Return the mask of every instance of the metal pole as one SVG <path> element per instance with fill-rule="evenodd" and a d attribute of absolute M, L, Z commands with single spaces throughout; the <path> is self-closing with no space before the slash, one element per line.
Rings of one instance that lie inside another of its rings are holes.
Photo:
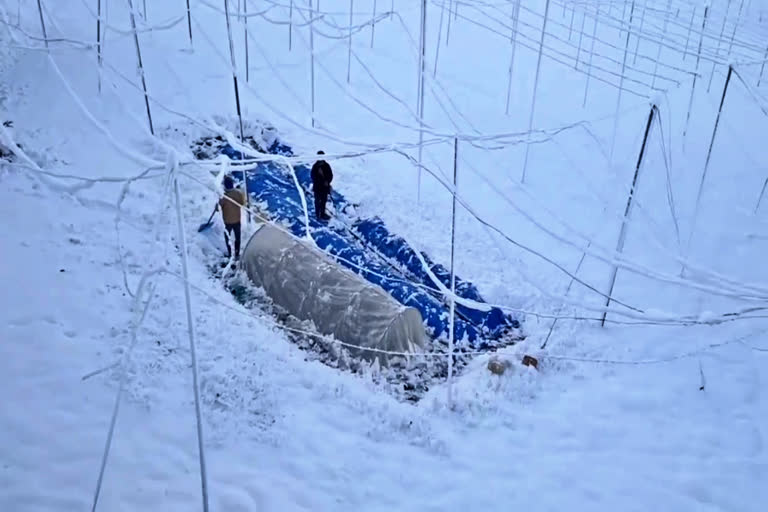
<path fill-rule="evenodd" d="M 154 135 L 154 131 L 147 90 L 143 65 L 141 55 L 139 41 L 136 26 L 134 8 L 131 0 L 128 0 L 130 18 L 135 44 L 139 69 L 147 114 L 148 118 L 150 131 L 152 135 Z"/>
<path fill-rule="evenodd" d="M 508 85 L 505 114 L 509 116 L 509 110 L 511 98 L 511 89 L 513 76 L 514 64 L 516 49 L 516 40 L 518 23 L 520 6 L 520 0 L 515 0 L 515 4 L 513 10 L 513 18 L 511 37 L 512 46 L 509 70 Z"/>
<path fill-rule="evenodd" d="M 532 100 L 528 129 L 525 156 L 521 182 L 524 183 L 525 179 L 529 154 L 531 134 L 534 118 L 538 81 L 540 73 L 540 68 L 547 23 L 549 10 L 550 0 L 546 0 L 544 17 L 540 41 L 538 57 L 534 83 L 533 102 Z"/>
<path fill-rule="evenodd" d="M 350 0 L 349 22 L 348 43 L 348 56 L 347 79 L 347 83 L 350 84 L 351 64 L 352 30 L 353 16 L 354 0 Z"/>
<path fill-rule="evenodd" d="M 246 82 L 249 82 L 249 52 L 248 29 L 248 15 L 247 6 L 248 0 L 243 0 L 244 19 L 243 17 L 244 24 L 245 46 L 245 58 L 246 78 Z"/>
<path fill-rule="evenodd" d="M 690 119 L 695 90 L 699 67 L 702 48 L 704 34 L 706 25 L 709 7 L 705 6 L 704 14 L 697 54 L 696 67 L 689 103 L 683 135 L 683 147 L 685 147 L 685 141 Z"/>
<path fill-rule="evenodd" d="M 314 25 L 313 21 L 314 17 L 313 1 L 309 0 L 310 16 L 310 22 L 309 26 L 310 30 L 310 60 L 311 82 L 311 125 L 313 129 L 315 126 L 315 77 L 314 54 Z"/>
<path fill-rule="evenodd" d="M 456 213 L 457 174 L 458 137 L 454 137 L 454 163 L 452 203 L 451 247 L 450 267 L 451 279 L 450 319 L 449 326 L 448 371 L 448 406 L 452 409 L 453 397 L 453 391 L 452 387 L 453 371 L 454 339 L 455 335 L 454 331 L 455 321 L 455 237 Z"/>
<path fill-rule="evenodd" d="M 424 81 L 426 61 L 425 55 L 426 39 L 426 28 L 427 0 L 423 0 L 421 10 L 421 29 L 419 63 L 419 83 L 418 87 L 419 99 L 418 97 L 419 105 L 418 111 L 419 117 L 419 128 L 418 162 L 417 185 L 417 202 L 420 201 L 421 178 L 422 170 L 424 114 Z"/>
<path fill-rule="evenodd" d="M 760 205 L 767 186 L 768 186 L 768 179 L 767 177 L 762 188 L 756 205 L 754 210 L 754 214 L 757 214 Z"/>
<path fill-rule="evenodd" d="M 584 251 L 577 265 L 574 273 L 565 291 L 564 296 L 567 296 L 571 289 L 577 275 L 585 259 L 587 253 Z M 555 318 L 552 323 L 550 327 L 547 335 L 544 341 L 540 347 L 542 349 L 546 348 L 547 345 L 553 331 L 559 319 L 560 318 Z M 587 249 L 591 245 L 591 241 L 587 244 Z M 562 307 L 558 309 L 558 315 L 562 308 Z"/>
<path fill-rule="evenodd" d="M 768 48 L 766 48 L 766 52 L 764 57 L 764 61 L 762 62 L 761 69 L 759 77 L 757 84 L 757 87 L 759 87 L 762 79 L 766 63 L 766 60 L 768 60 Z"/>
<path fill-rule="evenodd" d="M 38 7 L 41 26 L 44 39 L 44 43 L 47 50 L 49 46 L 47 35 L 47 32 L 44 20 L 43 12 L 41 4 L 41 0 L 37 0 L 37 3 Z"/>
<path fill-rule="evenodd" d="M 588 93 L 588 89 L 591 76 L 591 71 L 594 52 L 594 48 L 596 39 L 596 33 L 598 24 L 598 20 L 600 15 L 600 0 L 598 0 L 596 6 L 595 16 L 593 28 L 592 38 L 589 61 L 587 68 L 587 77 L 585 85 L 584 97 L 583 102 L 583 109 L 586 105 L 587 97 Z"/>
<path fill-rule="evenodd" d="M 657 107 L 652 103 L 646 126 L 643 140 L 639 154 L 633 179 L 628 198 L 617 244 L 616 251 L 617 254 L 623 251 L 626 235 L 626 231 L 631 210 L 632 200 L 637 186 L 637 182 L 650 131 Z M 613 291 L 617 275 L 618 266 L 614 264 L 611 274 L 608 295 L 605 306 L 606 310 L 603 314 L 601 322 L 601 326 L 605 325 L 607 314 L 607 309 L 610 304 Z"/>
<path fill-rule="evenodd" d="M 447 29 L 446 36 L 445 45 L 448 46 L 450 33 L 452 16 L 451 16 L 453 8 L 453 4 L 454 0 L 449 0 L 448 16 Z"/>
<path fill-rule="evenodd" d="M 293 0 L 290 0 L 289 9 L 289 36 L 288 40 L 289 46 L 289 51 L 293 50 L 292 49 L 292 22 L 293 4 Z M 311 18 L 311 11 L 310 13 L 310 20 Z M 311 4 L 311 0 L 310 0 L 310 4 Z"/>
<path fill-rule="evenodd" d="M 182 269 L 184 280 L 184 285 L 187 320 L 193 378 L 193 388 L 195 400 L 196 422 L 198 442 L 199 458 L 203 504 L 203 511 L 208 512 L 209 508 L 208 499 L 208 488 L 204 446 L 204 442 L 198 376 L 198 366 L 196 352 L 195 330 L 192 311 L 186 237 L 183 222 L 178 181 L 174 176 L 174 184 L 179 235 L 181 243 Z"/>
<path fill-rule="evenodd" d="M 700 202 L 707 173 L 713 147 L 721 115 L 729 84 L 733 71 L 733 67 L 729 65 L 728 71 L 719 106 L 714 127 L 705 162 L 705 164 L 697 194 L 692 223 L 691 231 L 686 252 L 686 256 L 689 254 L 692 240 L 694 235 L 697 221 Z M 683 265 L 682 272 L 685 272 L 685 265 Z"/>
<path fill-rule="evenodd" d="M 229 43 L 230 54 L 232 71 L 237 113 L 239 122 L 240 142 L 245 145 L 243 124 L 239 94 L 238 78 L 233 39 L 231 30 L 228 0 L 224 0 L 226 24 Z M 246 197 L 247 217 L 249 224 L 251 220 L 251 214 L 249 206 L 249 199 L 247 175 L 247 171 L 243 169 L 243 178 L 244 190 Z"/>
<path fill-rule="evenodd" d="M 97 3 L 97 45 L 97 58 L 98 68 L 97 72 L 98 76 L 98 90 L 101 94 L 101 83 L 102 61 L 101 33 L 101 17 L 102 13 L 101 6 L 101 0 L 98 0 Z"/>
<path fill-rule="evenodd" d="M 376 21 L 375 23 L 377 8 L 377 0 L 374 0 L 373 7 L 373 11 L 371 25 L 371 48 L 375 47 L 374 46 L 375 27 Z"/>
<path fill-rule="evenodd" d="M 191 47 L 193 42 L 192 37 L 191 14 L 190 5 L 190 0 L 186 0 L 186 8 L 188 23 L 188 29 L 190 45 Z"/>

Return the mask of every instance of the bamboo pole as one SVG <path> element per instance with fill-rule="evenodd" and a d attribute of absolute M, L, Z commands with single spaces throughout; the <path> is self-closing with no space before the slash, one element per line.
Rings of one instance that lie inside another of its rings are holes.
<path fill-rule="evenodd" d="M 698 74 L 701 55 L 703 41 L 709 9 L 709 7 L 705 6 L 700 39 L 698 47 L 696 65 L 691 92 L 683 135 L 683 148 L 685 148 L 685 142 L 691 114 L 696 84 L 698 78 Z"/>
<path fill-rule="evenodd" d="M 190 46 L 191 48 L 193 43 L 192 35 L 191 14 L 190 4 L 190 0 L 186 0 L 186 9 L 188 25 L 188 30 Z"/>
<path fill-rule="evenodd" d="M 153 123 L 150 108 L 143 64 L 141 54 L 137 30 L 135 20 L 135 13 L 132 0 L 128 0 L 131 25 L 133 34 L 137 56 L 138 65 L 142 86 L 147 114 L 149 123 L 150 133 L 154 135 Z"/>
<path fill-rule="evenodd" d="M 37 2 L 41 27 L 42 32 L 46 49 L 48 50 L 49 46 L 46 27 L 45 25 L 42 6 L 41 5 L 41 0 L 37 0 Z"/>
<path fill-rule="evenodd" d="M 716 136 L 729 84 L 733 71 L 733 67 L 729 65 L 728 71 L 719 106 L 710 142 L 708 149 L 704 167 L 697 194 L 695 205 L 690 237 L 689 238 L 686 253 L 686 258 L 689 254 L 692 241 L 695 231 L 701 199 L 711 157 L 712 151 Z M 685 272 L 686 267 L 684 263 L 681 274 Z"/>
<path fill-rule="evenodd" d="M 226 24 L 229 43 L 230 56 L 232 71 L 236 108 L 239 123 L 240 141 L 245 146 L 244 132 L 240 100 L 239 94 L 238 77 L 236 61 L 230 21 L 229 6 L 229 0 L 224 0 Z M 243 169 L 243 176 L 244 190 L 246 197 L 246 207 L 249 207 L 250 199 L 248 189 L 248 184 L 247 171 Z M 251 221 L 251 213 L 250 208 L 247 208 L 247 217 L 249 224 Z"/>
<path fill-rule="evenodd" d="M 244 22 L 244 34 L 245 56 L 246 82 L 249 82 L 249 51 L 248 28 L 248 9 L 247 11 L 248 0 L 243 0 L 243 4 L 244 16 L 243 20 Z"/>
<path fill-rule="evenodd" d="M 417 188 L 417 202 L 420 202 L 422 168 L 424 124 L 424 83 L 426 60 L 425 56 L 426 48 L 426 27 L 427 5 L 427 0 L 423 0 L 421 10 L 421 29 L 420 42 L 419 65 L 418 98 L 419 132 L 418 157 Z"/>
<path fill-rule="evenodd" d="M 350 84 L 351 72 L 351 67 L 352 29 L 353 18 L 354 0 L 350 0 L 349 19 L 348 42 L 348 55 L 347 78 L 347 83 Z"/>
<path fill-rule="evenodd" d="M 102 63 L 102 56 L 101 33 L 101 19 L 102 13 L 101 4 L 101 0 L 97 0 L 97 38 L 96 36 L 97 44 L 97 58 L 98 68 L 97 72 L 98 78 L 98 90 L 99 94 L 101 93 L 102 83 L 101 85 Z"/>
<path fill-rule="evenodd" d="M 314 23 L 313 21 L 314 17 L 313 0 L 309 0 L 310 16 L 310 21 L 309 25 L 310 33 L 310 58 L 311 102 L 311 125 L 313 129 L 315 126 L 315 117 L 316 112 L 315 103 L 315 69 L 314 58 L 315 54 L 314 49 Z"/>
<path fill-rule="evenodd" d="M 453 181 L 452 204 L 451 243 L 450 271 L 451 275 L 451 287 L 450 310 L 448 362 L 448 406 L 452 409 L 453 399 L 453 366 L 455 329 L 455 289 L 456 285 L 455 280 L 455 237 L 456 215 L 457 175 L 458 138 L 454 137 L 454 144 Z"/>
<path fill-rule="evenodd" d="M 626 232 L 631 211 L 632 202 L 637 186 L 639 171 L 641 167 L 646 148 L 651 126 L 657 109 L 656 105 L 652 104 L 645 129 L 643 140 L 640 150 L 634 174 L 632 183 L 628 197 L 618 239 L 616 250 L 617 255 L 623 252 L 626 236 Z M 604 327 L 607 315 L 607 309 L 611 302 L 619 265 L 614 265 L 611 272 L 610 283 L 605 306 L 606 308 L 602 316 L 601 325 Z"/>

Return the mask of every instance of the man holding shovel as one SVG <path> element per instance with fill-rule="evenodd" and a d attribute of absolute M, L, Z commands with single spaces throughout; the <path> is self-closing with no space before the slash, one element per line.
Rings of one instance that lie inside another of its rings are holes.
<path fill-rule="evenodd" d="M 227 246 L 228 258 L 232 257 L 232 251 L 230 243 L 230 235 L 234 234 L 234 239 L 235 261 L 239 260 L 241 241 L 241 208 L 246 202 L 245 194 L 241 190 L 234 188 L 234 183 L 231 176 L 225 176 L 223 182 L 225 190 L 224 195 L 219 201 L 217 208 L 221 208 L 222 218 L 225 225 L 225 241 Z"/>

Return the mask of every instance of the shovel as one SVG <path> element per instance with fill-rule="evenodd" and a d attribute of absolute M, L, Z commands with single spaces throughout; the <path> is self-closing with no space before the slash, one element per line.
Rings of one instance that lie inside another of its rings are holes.
<path fill-rule="evenodd" d="M 206 223 L 200 225 L 197 232 L 201 232 L 209 228 L 213 225 L 212 219 L 215 214 L 218 210 L 218 204 L 217 204 L 214 209 Z"/>

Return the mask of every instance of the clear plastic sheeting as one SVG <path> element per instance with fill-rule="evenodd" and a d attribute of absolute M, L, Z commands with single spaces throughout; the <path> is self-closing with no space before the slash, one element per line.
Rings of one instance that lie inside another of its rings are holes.
<path fill-rule="evenodd" d="M 263 289 L 275 303 L 300 320 L 311 320 L 319 333 L 333 336 L 338 340 L 360 349 L 350 348 L 350 353 L 371 361 L 378 358 L 381 364 L 388 364 L 389 355 L 380 351 L 404 353 L 423 352 L 425 329 L 421 315 L 416 309 L 402 306 L 383 290 L 368 282 L 356 274 L 338 265 L 309 243 L 268 224 L 261 224 L 251 238 L 243 252 L 242 265 L 252 282 Z"/>

